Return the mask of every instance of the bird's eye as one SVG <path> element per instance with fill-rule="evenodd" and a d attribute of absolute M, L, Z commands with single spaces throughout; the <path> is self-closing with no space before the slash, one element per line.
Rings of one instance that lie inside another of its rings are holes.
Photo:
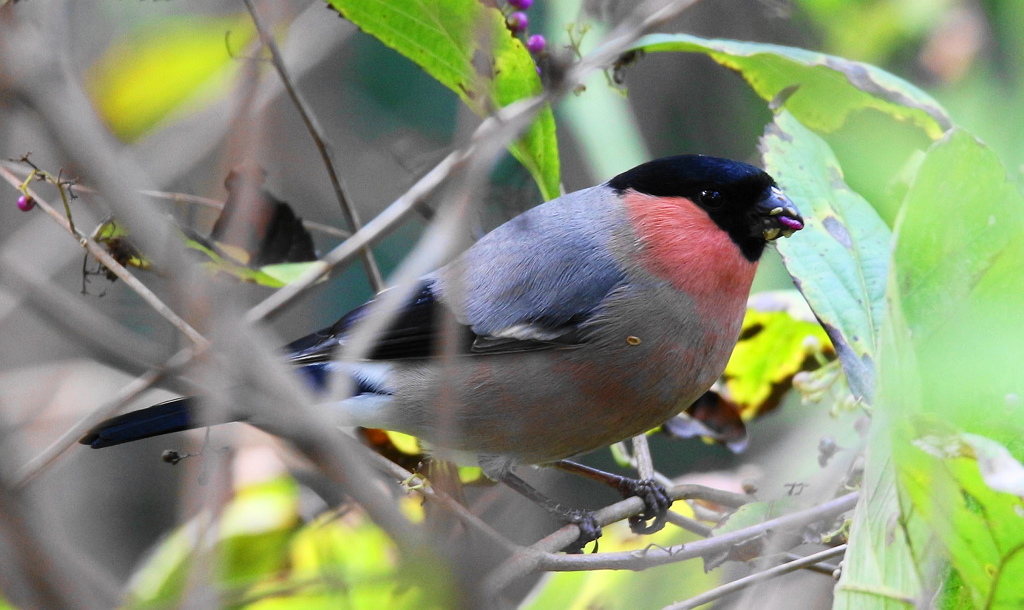
<path fill-rule="evenodd" d="M 724 203 L 724 199 L 721 194 L 721 193 L 715 190 L 702 190 L 699 195 L 699 203 L 708 208 L 718 208 Z"/>

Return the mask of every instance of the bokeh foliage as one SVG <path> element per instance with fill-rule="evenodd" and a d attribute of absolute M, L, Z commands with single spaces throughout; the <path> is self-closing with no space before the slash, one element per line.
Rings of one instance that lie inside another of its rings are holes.
<path fill-rule="evenodd" d="M 1020 458 L 1024 457 L 1024 374 L 1024 331 L 1018 321 L 1024 306 L 1024 201 L 1015 182 L 1024 151 L 1018 144 L 1024 120 L 1015 110 L 1023 99 L 1024 50 L 1021 3 L 992 1 L 970 5 L 953 2 L 801 0 L 801 17 L 818 26 L 826 50 L 852 59 L 788 47 L 677 34 L 651 35 L 634 46 L 649 53 L 701 53 L 740 75 L 774 113 L 760 144 L 764 164 L 808 217 L 808 228 L 778 246 L 787 267 L 836 348 L 854 394 L 873 418 L 860 504 L 853 519 L 850 546 L 835 600 L 840 608 L 909 607 L 939 597 L 946 607 L 1020 607 L 1024 600 Z M 389 581 L 400 576 L 380 534 L 364 523 L 298 523 L 286 483 L 275 483 L 280 520 L 257 532 L 222 538 L 224 568 L 216 577 L 226 590 L 247 589 L 239 600 L 265 605 L 311 602 L 310 594 L 335 603 L 329 579 L 342 580 L 356 598 L 366 586 L 366 603 L 403 603 Z M 401 22 L 390 19 L 390 4 L 335 1 L 330 3 L 369 34 L 415 62 L 480 114 L 541 91 L 532 60 L 516 39 L 508 35 L 496 10 L 471 0 L 436 1 L 428 12 L 403 12 Z M 877 66 L 853 61 L 897 62 L 902 51 L 933 34 L 954 8 L 991 16 L 1004 65 L 979 54 L 976 71 L 960 77 L 961 89 L 938 81 L 933 95 Z M 131 92 L 120 85 L 116 76 L 97 76 L 94 88 L 109 120 L 124 138 L 136 137 L 169 113 L 194 87 L 162 90 L 163 108 L 131 119 Z M 512 150 L 548 197 L 557 194 L 560 177 L 554 117 L 546 110 Z M 173 599 L 183 586 L 179 570 L 194 548 L 181 540 L 172 537 L 139 576 L 135 602 Z M 585 594 L 553 589 L 536 598 L 570 606 Z M 476 55 L 483 48 L 500 68 L 482 77 Z M 733 379 L 754 374 L 765 362 L 756 359 L 748 368 L 733 366 Z M 214 71 L 214 61 L 187 72 L 197 82 Z M 293 579 L 316 585 L 259 593 Z M 268 489 L 241 491 L 236 509 Z M 488 24 L 487 37 L 469 35 L 480 18 Z M 976 128 L 999 152 L 981 143 L 969 129 Z M 309 551 L 316 530 L 325 549 Z M 444 50 L 444 56 L 428 56 L 423 49 Z"/>

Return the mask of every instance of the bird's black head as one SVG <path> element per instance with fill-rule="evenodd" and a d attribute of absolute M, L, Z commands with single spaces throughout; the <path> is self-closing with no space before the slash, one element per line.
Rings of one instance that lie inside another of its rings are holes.
<path fill-rule="evenodd" d="M 700 155 L 679 155 L 650 161 L 618 175 L 606 184 L 620 193 L 630 190 L 657 197 L 684 197 L 703 209 L 716 224 L 730 236 L 748 260 L 755 261 L 759 258 L 767 242 L 782 236 L 788 236 L 804 226 L 796 207 L 778 188 L 771 176 L 754 166 L 733 160 Z"/>

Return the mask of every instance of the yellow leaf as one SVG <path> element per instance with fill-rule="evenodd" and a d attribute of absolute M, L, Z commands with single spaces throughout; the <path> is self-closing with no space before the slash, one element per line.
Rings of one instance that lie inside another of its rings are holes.
<path fill-rule="evenodd" d="M 156 24 L 115 41 L 88 72 L 87 88 L 101 116 L 117 136 L 126 141 L 137 139 L 173 112 L 180 109 L 188 102 L 188 110 L 194 110 L 226 90 L 231 77 L 241 64 L 230 55 L 235 50 L 244 49 L 256 32 L 246 16 L 238 15 L 227 17 L 178 17 L 163 19 Z"/>

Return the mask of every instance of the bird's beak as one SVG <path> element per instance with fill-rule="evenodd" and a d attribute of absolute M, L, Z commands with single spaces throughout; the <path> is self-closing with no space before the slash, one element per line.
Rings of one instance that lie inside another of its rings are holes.
<path fill-rule="evenodd" d="M 769 190 L 767 195 L 757 203 L 757 208 L 762 216 L 762 230 L 765 241 L 773 241 L 780 237 L 789 237 L 795 232 L 804 228 L 804 222 L 795 204 L 776 187 L 772 186 Z"/>

